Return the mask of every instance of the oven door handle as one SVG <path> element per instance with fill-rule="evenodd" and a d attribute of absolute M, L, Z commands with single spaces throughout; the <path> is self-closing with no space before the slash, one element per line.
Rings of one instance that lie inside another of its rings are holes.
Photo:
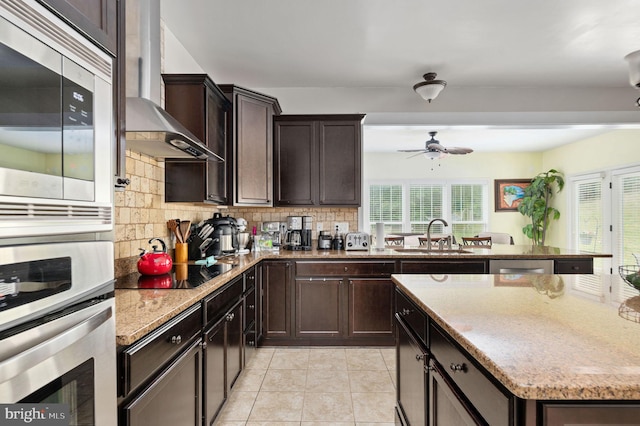
<path fill-rule="evenodd" d="M 113 315 L 113 308 L 110 306 L 90 316 L 79 320 L 74 319 L 74 313 L 62 319 L 72 319 L 73 323 L 66 326 L 64 331 L 58 333 L 54 333 L 51 337 L 1 362 L 0 363 L 0 383 L 7 381 L 37 365 L 87 336 L 110 319 Z M 24 334 L 31 333 L 39 333 L 38 328 L 27 330 Z M 55 328 L 59 331 L 59 326 Z"/>

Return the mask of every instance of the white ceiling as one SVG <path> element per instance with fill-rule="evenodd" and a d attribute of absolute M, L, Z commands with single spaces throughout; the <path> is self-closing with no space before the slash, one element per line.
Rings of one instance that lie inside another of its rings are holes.
<path fill-rule="evenodd" d="M 233 83 L 277 96 L 285 114 L 366 112 L 365 151 L 421 148 L 431 130 L 439 131 L 438 138 L 444 146 L 467 146 L 479 151 L 534 151 L 588 137 L 618 127 L 639 127 L 640 113 L 633 104 L 639 93 L 629 85 L 625 55 L 640 48 L 640 8 L 635 0 L 539 0 L 533 3 L 508 0 L 263 0 L 161 0 L 162 19 L 169 30 L 207 74 L 218 83 Z M 448 82 L 447 88 L 429 105 L 411 89 L 430 70 Z M 176 65 L 169 72 L 194 72 Z"/>

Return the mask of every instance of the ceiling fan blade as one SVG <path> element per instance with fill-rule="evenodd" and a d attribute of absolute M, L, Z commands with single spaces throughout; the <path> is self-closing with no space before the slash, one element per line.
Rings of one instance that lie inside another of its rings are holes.
<path fill-rule="evenodd" d="M 421 153 L 425 151 L 424 149 L 411 149 L 409 150 L 398 150 L 398 152 L 419 152 Z"/>
<path fill-rule="evenodd" d="M 421 152 L 417 152 L 417 153 L 406 158 L 408 159 L 413 158 L 417 156 L 425 154 L 424 153 L 424 152 L 422 149 Z"/>
<path fill-rule="evenodd" d="M 449 147 L 451 148 L 446 148 L 445 151 L 446 152 L 450 154 L 467 154 L 473 152 L 473 150 L 469 148 L 457 147 Z"/>

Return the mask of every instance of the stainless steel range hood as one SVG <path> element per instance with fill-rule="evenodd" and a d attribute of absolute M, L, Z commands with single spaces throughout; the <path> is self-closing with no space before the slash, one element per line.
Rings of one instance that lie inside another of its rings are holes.
<path fill-rule="evenodd" d="M 159 106 L 160 90 L 160 2 L 156 0 L 128 0 L 126 6 L 126 69 L 126 143 L 128 149 L 148 155 L 157 159 L 172 158 L 190 158 L 224 160 L 206 147 L 203 143 L 179 122 Z"/>

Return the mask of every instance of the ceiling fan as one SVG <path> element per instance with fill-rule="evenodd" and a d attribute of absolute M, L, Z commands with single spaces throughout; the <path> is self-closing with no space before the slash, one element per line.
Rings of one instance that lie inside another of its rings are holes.
<path fill-rule="evenodd" d="M 428 133 L 431 137 L 431 139 L 426 141 L 424 149 L 398 150 L 400 152 L 416 152 L 417 154 L 408 158 L 410 158 L 422 154 L 431 159 L 439 158 L 443 158 L 450 154 L 467 154 L 473 152 L 473 150 L 469 148 L 459 147 L 450 147 L 448 148 L 441 145 L 439 141 L 435 139 L 436 131 L 432 131 Z"/>

